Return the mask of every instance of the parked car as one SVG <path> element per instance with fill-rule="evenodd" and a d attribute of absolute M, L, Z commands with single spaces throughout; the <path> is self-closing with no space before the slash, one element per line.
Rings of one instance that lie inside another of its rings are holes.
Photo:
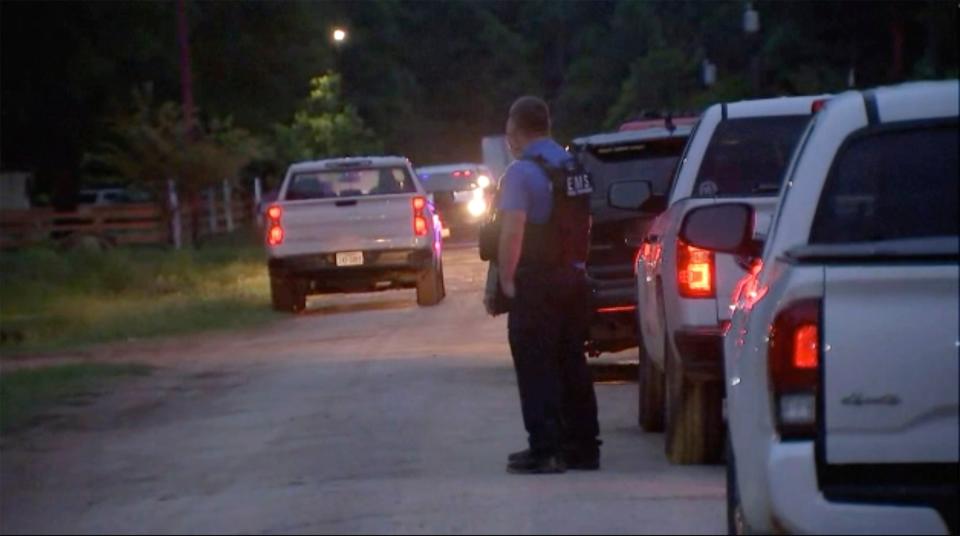
<path fill-rule="evenodd" d="M 107 205 L 127 203 L 147 203 L 151 201 L 152 197 L 148 192 L 122 187 L 107 187 L 105 188 L 89 188 L 81 189 L 78 193 L 77 202 L 81 205 Z"/>
<path fill-rule="evenodd" d="M 741 257 L 694 248 L 677 237 L 683 217 L 693 208 L 716 203 L 719 199 L 738 200 L 756 208 L 757 216 L 769 219 L 791 151 L 822 97 L 791 97 L 716 104 L 707 109 L 691 135 L 666 202 L 669 208 L 649 226 L 636 266 L 637 319 L 640 329 L 638 421 L 646 431 L 665 431 L 665 450 L 670 462 L 682 464 L 715 462 L 721 460 L 723 448 L 721 339 L 724 325 L 730 318 L 729 302 L 734 286 L 749 268 Z M 611 200 L 626 209 L 645 199 L 644 204 L 659 203 L 654 186 L 641 182 L 623 185 Z"/>
<path fill-rule="evenodd" d="M 308 294 L 378 291 L 394 288 L 416 288 L 418 305 L 435 305 L 445 297 L 440 228 L 427 192 L 414 174 L 409 160 L 402 157 L 362 157 L 302 162 L 291 165 L 285 176 L 276 201 L 266 208 L 266 242 L 273 307 L 279 310 L 298 311 L 304 309 Z"/>
<path fill-rule="evenodd" d="M 960 246 L 958 199 L 958 108 L 960 85 L 956 80 L 849 92 L 830 100 L 809 126 L 791 163 L 772 229 L 761 252 L 752 236 L 756 210 L 745 203 L 722 203 L 689 212 L 680 236 L 695 246 L 759 259 L 753 273 L 741 282 L 724 348 L 730 447 L 728 470 L 729 529 L 735 532 L 914 534 L 958 533 L 958 378 L 960 359 Z"/>
<path fill-rule="evenodd" d="M 496 188 L 495 178 L 488 168 L 480 164 L 470 163 L 462 163 L 421 167 L 415 171 L 427 192 L 432 194 L 445 231 L 449 230 L 448 236 L 474 236 L 487 214 L 492 204 L 494 192 Z"/>
<path fill-rule="evenodd" d="M 689 125 L 671 128 L 662 119 L 643 128 L 623 132 L 601 133 L 574 139 L 569 148 L 579 159 L 594 181 L 594 193 L 591 202 L 592 225 L 587 270 L 592 290 L 590 331 L 587 341 L 587 351 L 589 355 L 621 351 L 637 345 L 635 313 L 636 305 L 634 262 L 643 236 L 653 219 L 664 208 L 651 205 L 640 211 L 616 209 L 608 204 L 608 192 L 614 185 L 624 181 L 647 180 L 656 194 L 664 196 L 670 187 L 671 180 L 691 130 Z"/>

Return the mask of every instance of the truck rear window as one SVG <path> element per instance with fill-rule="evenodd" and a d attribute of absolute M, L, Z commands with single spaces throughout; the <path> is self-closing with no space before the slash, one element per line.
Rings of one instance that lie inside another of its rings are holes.
<path fill-rule="evenodd" d="M 775 195 L 779 191 L 784 173 L 793 149 L 811 116 L 807 115 L 792 115 L 729 119 L 722 121 L 717 127 L 710 141 L 697 175 L 692 197 Z"/>
<path fill-rule="evenodd" d="M 410 193 L 416 192 L 416 186 L 407 169 L 400 167 L 381 168 L 322 170 L 295 173 L 291 178 L 286 191 L 285 200 L 331 198 Z"/>
<path fill-rule="evenodd" d="M 953 124 L 871 134 L 848 144 L 838 156 L 822 193 L 811 231 L 810 242 L 823 244 L 866 242 L 918 238 L 958 236 L 958 145 L 960 141 L 957 124 Z"/>
<path fill-rule="evenodd" d="M 640 180 L 650 181 L 654 194 L 665 195 L 669 191 L 673 175 L 684 147 L 687 141 L 687 136 L 630 143 L 628 144 L 592 147 L 581 154 L 581 161 L 594 180 L 594 190 L 592 208 L 593 212 L 608 208 L 607 199 L 609 187 L 616 182 Z"/>

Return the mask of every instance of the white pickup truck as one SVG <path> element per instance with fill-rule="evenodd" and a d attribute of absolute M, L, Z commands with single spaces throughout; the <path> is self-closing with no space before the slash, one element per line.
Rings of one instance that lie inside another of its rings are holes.
<path fill-rule="evenodd" d="M 288 169 L 276 201 L 265 209 L 266 243 L 272 300 L 275 309 L 294 312 L 304 309 L 308 294 L 378 291 L 394 288 L 416 288 L 418 305 L 436 305 L 445 295 L 443 276 L 441 227 L 435 215 L 432 199 L 418 181 L 408 159 L 401 157 L 357 157 L 295 163 Z"/>
<path fill-rule="evenodd" d="M 960 233 L 958 229 L 958 168 L 960 83 L 953 81 L 916 83 L 846 93 L 830 100 L 810 124 L 790 164 L 772 228 L 753 272 L 739 283 L 731 324 L 724 340 L 725 379 L 730 450 L 728 457 L 728 515 L 730 532 L 861 534 L 957 534 L 958 528 L 960 327 Z M 687 215 L 680 237 L 698 247 L 744 255 L 758 255 L 750 236 L 756 209 L 740 202 L 700 208 Z"/>
<path fill-rule="evenodd" d="M 823 97 L 810 96 L 753 100 L 713 105 L 705 111 L 690 137 L 675 176 L 665 212 L 659 215 L 648 229 L 636 265 L 637 315 L 640 336 L 638 420 L 646 431 L 665 431 L 665 450 L 670 462 L 682 464 L 718 462 L 723 454 L 721 337 L 723 326 L 730 318 L 730 297 L 737 282 L 749 269 L 743 257 L 696 248 L 678 238 L 681 223 L 690 209 L 736 199 L 755 208 L 758 218 L 770 218 L 791 152 Z"/>

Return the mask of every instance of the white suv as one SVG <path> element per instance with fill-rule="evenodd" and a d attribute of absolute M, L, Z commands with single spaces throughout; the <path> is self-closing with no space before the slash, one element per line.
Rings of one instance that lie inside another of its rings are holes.
<path fill-rule="evenodd" d="M 742 257 L 699 249 L 677 239 L 681 221 L 690 210 L 724 200 L 737 200 L 755 207 L 758 215 L 771 215 L 790 154 L 822 97 L 810 96 L 767 99 L 715 104 L 705 111 L 685 147 L 667 202 L 668 209 L 657 217 L 647 231 L 636 264 L 637 320 L 639 327 L 639 423 L 647 431 L 665 430 L 665 450 L 670 462 L 683 464 L 717 462 L 723 453 L 721 338 L 723 325 L 730 319 L 728 304 L 737 281 L 747 272 L 747 265 Z M 616 192 L 611 192 L 611 202 L 617 204 Z"/>
<path fill-rule="evenodd" d="M 844 94 L 830 100 L 808 128 L 791 163 L 770 236 L 752 274 L 741 281 L 724 347 L 729 438 L 728 477 L 729 528 L 732 532 L 843 533 L 957 533 L 958 501 L 958 397 L 960 241 L 958 230 L 958 110 L 960 83 L 950 82 L 915 83 Z M 701 208 L 688 214 L 680 237 L 699 247 L 750 255 L 754 208 L 734 203 Z"/>

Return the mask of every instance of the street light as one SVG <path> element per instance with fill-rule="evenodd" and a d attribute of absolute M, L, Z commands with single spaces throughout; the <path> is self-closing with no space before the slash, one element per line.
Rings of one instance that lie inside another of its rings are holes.
<path fill-rule="evenodd" d="M 347 35 L 346 31 L 340 28 L 335 28 L 332 33 L 332 38 L 335 44 L 339 45 L 346 40 Z"/>

